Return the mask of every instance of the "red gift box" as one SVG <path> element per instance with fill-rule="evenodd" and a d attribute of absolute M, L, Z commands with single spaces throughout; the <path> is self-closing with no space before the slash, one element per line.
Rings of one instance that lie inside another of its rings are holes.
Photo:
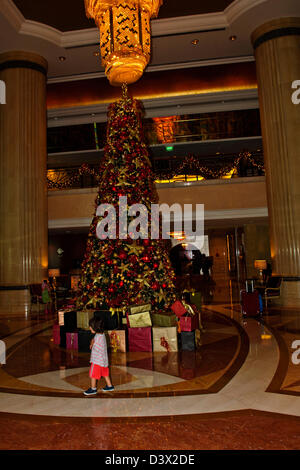
<path fill-rule="evenodd" d="M 171 307 L 172 310 L 178 318 L 185 314 L 187 311 L 183 304 L 178 300 L 179 301 L 175 301 Z"/>
<path fill-rule="evenodd" d="M 181 331 L 191 331 L 195 330 L 199 328 L 199 320 L 197 315 L 193 315 L 195 316 L 181 316 L 179 321 L 180 323 L 180 327 Z"/>
<path fill-rule="evenodd" d="M 129 351 L 143 351 L 152 352 L 152 331 L 151 327 L 143 327 L 139 328 L 128 328 L 128 333 Z"/>

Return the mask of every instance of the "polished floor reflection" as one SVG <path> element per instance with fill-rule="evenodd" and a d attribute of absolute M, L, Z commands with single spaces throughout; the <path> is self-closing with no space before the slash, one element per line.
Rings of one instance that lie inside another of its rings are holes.
<path fill-rule="evenodd" d="M 299 365 L 295 359 L 295 341 L 300 340 L 300 322 L 298 311 L 272 306 L 259 318 L 246 318 L 242 316 L 238 300 L 239 286 L 231 282 L 225 284 L 217 283 L 213 300 L 202 307 L 202 320 L 205 331 L 202 335 L 200 348 L 196 352 L 181 351 L 174 353 L 110 353 L 112 379 L 115 386 L 115 392 L 110 394 L 99 393 L 94 398 L 85 398 L 81 392 L 89 386 L 88 370 L 89 354 L 60 348 L 53 343 L 52 330 L 55 316 L 33 315 L 29 318 L 2 316 L 0 320 L 0 335 L 7 347 L 7 361 L 0 369 L 0 429 L 6 429 L 6 439 L 0 443 L 0 449 L 42 448 L 49 449 L 97 448 L 114 449 L 186 449 L 205 448 L 210 449 L 279 448 L 292 449 L 299 448 L 300 414 L 300 382 Z M 39 430 L 47 430 L 50 439 L 43 443 L 38 439 L 33 445 L 31 435 Z M 90 447 L 84 438 L 74 437 L 79 424 L 92 435 Z M 63 433 L 67 425 L 71 434 L 63 443 L 55 440 L 55 427 Z M 192 441 L 181 438 L 179 447 L 176 436 L 180 429 L 190 433 Z M 247 424 L 248 442 L 237 432 Z M 285 434 L 275 437 L 274 424 L 285 430 Z M 105 439 L 95 439 L 102 429 L 106 429 Z M 125 437 L 132 428 L 131 437 L 126 441 Z M 151 427 L 156 430 L 148 437 Z M 249 435 L 252 428 L 254 437 Z M 176 434 L 173 428 L 176 421 Z"/>

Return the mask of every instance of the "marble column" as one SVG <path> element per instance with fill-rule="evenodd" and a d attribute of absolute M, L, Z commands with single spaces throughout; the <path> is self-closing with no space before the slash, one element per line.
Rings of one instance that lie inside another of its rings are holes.
<path fill-rule="evenodd" d="M 33 53 L 15 51 L 0 54 L 0 78 L 6 89 L 6 104 L 0 104 L 0 313 L 28 313 L 30 309 L 30 301 L 29 284 L 39 283 L 47 276 L 48 260 L 48 231 L 46 175 L 47 165 L 46 134 L 47 125 L 46 112 L 46 85 L 47 63 L 43 57 Z"/>
<path fill-rule="evenodd" d="M 252 35 L 252 41 L 255 52 L 264 151 L 269 217 L 271 252 L 273 264 L 273 272 L 285 276 L 282 288 L 282 301 L 284 305 L 299 307 L 300 303 L 300 106 L 292 103 L 292 95 L 295 91 L 292 87 L 293 82 L 300 79 L 300 18 L 291 18 L 287 17 L 270 21 L 257 28 Z"/>

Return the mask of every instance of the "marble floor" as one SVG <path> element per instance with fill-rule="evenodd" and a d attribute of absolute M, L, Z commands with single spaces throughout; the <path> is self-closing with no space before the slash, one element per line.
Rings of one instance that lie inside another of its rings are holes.
<path fill-rule="evenodd" d="M 214 297 L 202 307 L 202 322 L 205 330 L 202 335 L 200 348 L 194 352 L 181 351 L 170 353 L 110 353 L 111 376 L 116 390 L 112 393 L 99 392 L 95 397 L 85 398 L 82 393 L 89 385 L 89 354 L 66 350 L 55 345 L 52 336 L 52 328 L 57 315 L 33 314 L 26 318 L 2 315 L 0 319 L 0 338 L 6 345 L 6 363 L 0 366 L 0 449 L 75 449 L 79 450 L 94 449 L 152 449 L 205 449 L 209 450 L 232 449 L 300 449 L 300 315 L 298 311 L 272 305 L 258 318 L 243 318 L 238 300 L 239 286 L 229 282 L 217 283 Z"/>

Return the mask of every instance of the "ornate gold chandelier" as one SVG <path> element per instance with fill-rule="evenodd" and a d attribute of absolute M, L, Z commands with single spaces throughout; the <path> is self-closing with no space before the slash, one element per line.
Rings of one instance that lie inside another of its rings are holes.
<path fill-rule="evenodd" d="M 124 83 L 129 84 L 138 80 L 142 75 L 146 66 L 150 60 L 151 44 L 151 36 L 150 19 L 156 17 L 164 0 L 85 0 L 85 4 L 86 14 L 88 18 L 93 18 L 100 31 L 100 46 L 102 61 L 107 77 L 112 85 L 118 86 Z"/>

